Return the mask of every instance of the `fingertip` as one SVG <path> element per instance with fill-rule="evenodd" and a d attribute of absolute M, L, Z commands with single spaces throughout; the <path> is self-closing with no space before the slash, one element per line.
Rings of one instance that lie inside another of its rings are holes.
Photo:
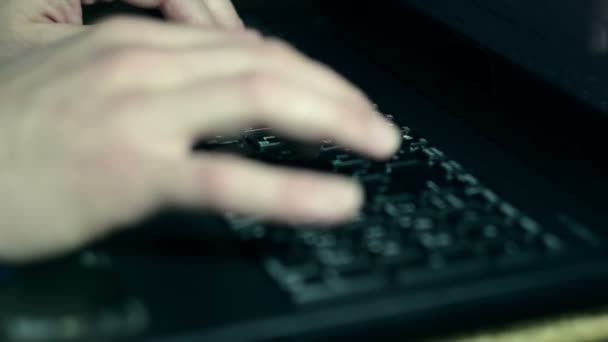
<path fill-rule="evenodd" d="M 331 224 L 343 222 L 353 217 L 358 213 L 364 202 L 364 191 L 360 185 L 348 179 L 336 178 L 325 182 L 318 193 L 311 193 L 302 200 L 303 209 L 307 214 L 307 218 L 314 222 L 326 224 Z"/>
<path fill-rule="evenodd" d="M 376 112 L 373 112 L 369 122 L 364 128 L 366 132 L 366 136 L 369 138 L 367 148 L 369 149 L 368 152 L 373 158 L 384 160 L 388 159 L 396 153 L 401 146 L 402 140 L 402 136 L 400 130 L 391 122 L 382 115 Z"/>
<path fill-rule="evenodd" d="M 377 157 L 382 160 L 390 159 L 394 154 L 398 152 L 401 146 L 403 140 L 401 132 L 394 125 L 390 124 L 384 123 L 384 129 L 380 130 L 379 134 L 378 143 L 378 152 Z"/>

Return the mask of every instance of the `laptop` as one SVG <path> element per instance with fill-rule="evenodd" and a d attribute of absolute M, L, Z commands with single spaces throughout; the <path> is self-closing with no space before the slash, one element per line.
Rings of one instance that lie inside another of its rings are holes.
<path fill-rule="evenodd" d="M 347 339 L 412 341 L 607 304 L 608 266 L 606 262 L 605 139 L 608 87 L 602 13 L 603 1 L 575 1 L 387 0 L 373 3 L 337 0 L 282 2 L 269 6 L 249 6 L 242 12 L 248 23 L 267 33 L 287 40 L 306 53 L 334 67 L 366 91 L 382 111 L 402 129 L 403 145 L 396 157 L 384 163 L 372 162 L 328 141 L 305 147 L 274 134 L 272 128 L 249 129 L 236 138 L 218 137 L 201 142 L 196 149 L 238 153 L 270 163 L 323 170 L 355 178 L 365 187 L 368 202 L 355 220 L 334 229 L 273 224 L 238 215 L 172 211 L 157 213 L 121 234 L 59 259 L 26 266 L 0 268 L 0 340 L 9 342 L 68 341 L 186 342 L 203 341 L 326 341 Z M 112 9 L 125 9 L 119 4 L 90 7 L 87 20 L 92 21 Z"/>

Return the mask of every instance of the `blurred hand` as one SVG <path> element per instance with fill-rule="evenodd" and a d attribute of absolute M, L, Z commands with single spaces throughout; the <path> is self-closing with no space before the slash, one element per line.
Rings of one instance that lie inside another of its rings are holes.
<path fill-rule="evenodd" d="M 1 0 L 0 5 L 0 57 L 12 55 L 26 48 L 48 43 L 82 31 L 86 29 L 83 25 L 82 6 L 92 4 L 96 2 L 109 2 L 113 0 Z M 243 24 L 230 0 L 123 0 L 133 5 L 145 8 L 159 8 L 170 21 L 212 28 L 237 29 L 243 29 Z M 123 32 L 122 34 L 137 34 L 137 32 Z"/>
<path fill-rule="evenodd" d="M 183 26 L 143 20 L 122 18 L 108 21 L 82 33 L 27 53 L 0 68 L 0 260 L 23 261 L 64 252 L 109 233 L 111 229 L 133 221 L 161 207 L 178 206 L 236 212 L 276 220 L 328 223 L 344 220 L 356 213 L 362 201 L 361 189 L 350 180 L 301 170 L 288 170 L 224 155 L 190 153 L 190 148 L 197 138 L 241 130 L 259 124 L 271 126 L 287 136 L 315 141 L 327 138 L 375 158 L 388 158 L 399 146 L 398 132 L 381 117 L 362 93 L 329 69 L 308 59 L 282 42 L 264 39 L 249 31 L 204 30 Z"/>

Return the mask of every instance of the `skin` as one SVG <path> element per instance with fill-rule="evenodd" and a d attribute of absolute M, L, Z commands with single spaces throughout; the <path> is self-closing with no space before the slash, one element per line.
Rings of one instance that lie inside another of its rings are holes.
<path fill-rule="evenodd" d="M 33 43 L 0 64 L 0 225 L 0 260 L 7 262 L 26 262 L 65 253 L 111 233 L 118 227 L 138 219 L 160 208 L 174 206 L 236 212 L 273 220 L 296 222 L 334 223 L 348 219 L 357 212 L 363 200 L 361 188 L 349 179 L 301 170 L 288 170 L 224 155 L 190 153 L 190 146 L 201 136 L 238 132 L 257 123 L 274 127 L 281 133 L 302 140 L 317 141 L 328 138 L 372 158 L 386 159 L 398 149 L 399 132 L 379 115 L 362 92 L 330 69 L 306 57 L 282 41 L 264 38 L 245 29 L 229 30 L 218 24 L 203 27 L 130 18 L 116 18 L 88 28 L 79 27 L 60 38 L 66 24 L 45 23 L 47 31 L 57 26 L 59 31 L 46 35 L 55 37 L 44 44 Z M 7 32 L 26 32 L 29 28 L 10 27 L 0 23 L 0 41 L 11 41 Z M 21 0 L 1 0 L 1 5 L 10 7 L 27 2 Z"/>
<path fill-rule="evenodd" d="M 0 58 L 20 52 L 27 48 L 41 46 L 91 28 L 83 26 L 82 6 L 89 5 L 99 2 L 110 2 L 114 0 L 30 0 L 25 1 L 13 0 L 0 0 L 0 47 Z M 124 2 L 146 8 L 159 8 L 168 20 L 200 27 L 231 30 L 243 30 L 244 26 L 230 0 L 124 0 Z"/>

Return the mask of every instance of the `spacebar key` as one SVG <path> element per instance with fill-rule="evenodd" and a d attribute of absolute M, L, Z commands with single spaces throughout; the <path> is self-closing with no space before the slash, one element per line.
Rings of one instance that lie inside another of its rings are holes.
<path fill-rule="evenodd" d="M 351 296 L 372 293 L 384 290 L 388 287 L 389 284 L 386 275 L 380 272 L 374 272 L 363 275 L 363 274 L 353 277 L 345 277 L 341 276 L 328 279 L 328 285 L 340 296 Z"/>
<path fill-rule="evenodd" d="M 302 306 L 317 304 L 329 301 L 338 301 L 342 299 L 370 294 L 381 293 L 387 289 L 390 284 L 384 274 L 378 272 L 365 275 L 360 275 L 353 278 L 346 278 L 339 276 L 326 278 L 325 282 L 321 284 L 316 284 L 308 286 L 302 286 L 296 289 L 292 289 L 292 298 L 297 305 Z"/>
<path fill-rule="evenodd" d="M 474 277 L 484 274 L 488 270 L 488 266 L 487 262 L 475 260 L 477 261 L 471 261 L 449 265 L 440 269 L 404 269 L 398 272 L 396 280 L 399 287 L 409 288 L 414 287 L 424 287 L 436 284 L 440 284 L 456 280 Z"/>

